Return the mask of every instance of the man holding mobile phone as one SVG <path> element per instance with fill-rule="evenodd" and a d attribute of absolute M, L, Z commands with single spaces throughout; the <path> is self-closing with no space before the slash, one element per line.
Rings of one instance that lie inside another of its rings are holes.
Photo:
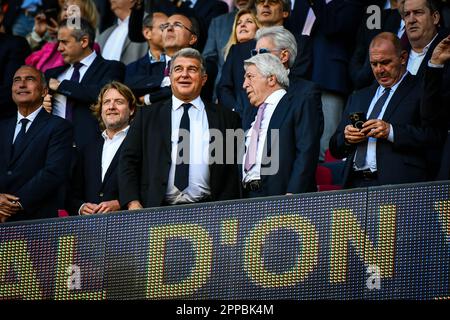
<path fill-rule="evenodd" d="M 344 173 L 344 187 L 349 188 L 425 181 L 427 177 L 425 151 L 427 147 L 441 140 L 439 133 L 429 121 L 425 127 L 420 114 L 420 82 L 405 70 L 408 59 L 407 51 L 402 50 L 400 40 L 392 33 L 384 32 L 375 37 L 370 44 L 369 51 L 371 67 L 377 83 L 371 86 L 355 92 L 349 99 L 340 124 L 337 130 L 330 140 L 330 151 L 335 158 L 347 158 Z M 362 110 L 368 120 L 363 123 L 360 129 L 351 124 L 349 115 Z"/>

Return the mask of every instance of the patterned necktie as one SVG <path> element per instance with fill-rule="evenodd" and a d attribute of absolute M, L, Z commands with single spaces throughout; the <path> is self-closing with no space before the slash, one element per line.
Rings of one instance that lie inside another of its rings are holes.
<path fill-rule="evenodd" d="M 380 97 L 376 102 L 368 118 L 369 119 L 377 119 L 386 101 L 389 96 L 390 90 L 390 88 L 385 88 L 383 93 Z M 355 157 L 355 163 L 358 169 L 359 168 L 363 168 L 365 164 L 366 160 L 368 140 L 365 141 L 357 145 L 357 149 Z"/>
<path fill-rule="evenodd" d="M 175 173 L 174 185 L 181 191 L 187 188 L 189 184 L 189 176 L 190 142 L 190 135 L 183 137 L 187 140 L 183 142 L 183 149 L 180 148 L 180 143 L 182 139 L 181 130 L 186 131 L 183 133 L 190 133 L 190 120 L 189 116 L 188 111 L 192 104 L 186 103 L 182 105 L 184 109 L 183 115 L 181 119 L 179 127 L 180 131 L 178 139 L 177 158 L 177 162 L 176 166 Z"/>
<path fill-rule="evenodd" d="M 21 126 L 21 128 L 13 143 L 11 156 L 14 157 L 14 152 L 19 149 L 20 145 L 22 144 L 24 140 L 26 135 L 26 131 L 27 123 L 31 121 L 30 120 L 26 118 L 24 118 L 20 120 Z"/>
<path fill-rule="evenodd" d="M 73 109 L 75 105 L 75 100 L 71 98 L 67 97 L 65 118 L 70 121 L 72 121 L 73 115 Z M 74 68 L 70 81 L 73 81 L 79 83 L 80 79 L 80 73 L 79 71 L 83 64 L 79 62 L 78 62 L 73 65 Z"/>
<path fill-rule="evenodd" d="M 163 73 L 164 77 L 168 77 L 170 74 L 170 65 L 171 61 L 172 60 L 168 61 L 165 68 Z"/>
<path fill-rule="evenodd" d="M 260 128 L 264 113 L 264 111 L 267 105 L 268 104 L 264 103 L 259 106 L 255 123 L 251 130 L 252 130 L 250 139 L 250 143 L 247 152 L 245 160 L 245 166 L 244 166 L 246 173 L 255 165 L 256 161 L 257 150 L 260 131 Z"/>

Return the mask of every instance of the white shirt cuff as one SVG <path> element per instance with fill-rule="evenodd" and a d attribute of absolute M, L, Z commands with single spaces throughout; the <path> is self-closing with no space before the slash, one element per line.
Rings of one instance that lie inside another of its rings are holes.
<path fill-rule="evenodd" d="M 151 105 L 150 96 L 150 94 L 146 94 L 144 97 L 144 101 L 145 105 Z"/>
<path fill-rule="evenodd" d="M 85 203 L 83 203 L 80 207 L 78 211 L 78 215 L 82 215 L 81 212 L 81 210 Z"/>
<path fill-rule="evenodd" d="M 428 66 L 432 68 L 444 68 L 444 64 L 435 64 L 431 63 L 431 60 L 428 61 Z"/>
<path fill-rule="evenodd" d="M 394 141 L 394 136 L 393 127 L 391 123 L 390 125 L 390 131 L 388 137 L 388 142 L 389 140 L 392 144 Z"/>

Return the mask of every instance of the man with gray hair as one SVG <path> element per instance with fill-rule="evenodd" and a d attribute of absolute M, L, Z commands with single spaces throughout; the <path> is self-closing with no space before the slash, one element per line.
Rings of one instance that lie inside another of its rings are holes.
<path fill-rule="evenodd" d="M 320 126 L 311 126 L 311 124 L 320 123 L 320 115 L 315 108 L 311 107 L 309 101 L 302 95 L 286 94 L 289 84 L 288 71 L 274 54 L 263 53 L 254 56 L 244 62 L 245 73 L 243 87 L 247 94 L 251 104 L 258 108 L 257 116 L 245 138 L 245 153 L 243 157 L 242 180 L 244 191 L 244 196 L 249 198 L 298 193 L 316 191 L 315 174 L 318 158 L 320 133 L 321 134 Z"/>
<path fill-rule="evenodd" d="M 237 130 L 240 126 L 238 115 L 224 107 L 203 101 L 200 97 L 200 92 L 207 79 L 204 59 L 196 49 L 185 48 L 172 55 L 170 77 L 173 95 L 170 99 L 140 108 L 123 144 L 119 164 L 119 192 L 121 205 L 131 210 L 149 207 L 231 199 L 239 197 L 239 176 L 235 158 L 230 164 L 229 157 L 236 158 L 236 154 L 232 155 L 228 153 L 227 142 L 217 144 L 215 149 L 211 141 L 226 137 L 227 129 Z"/>

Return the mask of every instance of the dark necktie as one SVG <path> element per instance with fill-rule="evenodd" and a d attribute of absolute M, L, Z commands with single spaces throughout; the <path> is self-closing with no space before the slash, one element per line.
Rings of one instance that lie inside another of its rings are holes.
<path fill-rule="evenodd" d="M 400 44 L 401 42 L 402 49 L 406 50 L 410 47 L 409 40 L 407 34 L 405 29 L 400 39 Z"/>
<path fill-rule="evenodd" d="M 73 115 L 73 109 L 75 105 L 75 100 L 71 98 L 67 97 L 65 118 L 70 121 L 72 121 Z M 74 68 L 70 81 L 73 81 L 79 83 L 80 79 L 80 73 L 79 71 L 83 64 L 79 62 L 78 62 L 73 65 Z"/>
<path fill-rule="evenodd" d="M 368 118 L 369 119 L 377 119 L 386 101 L 389 96 L 390 88 L 385 88 L 383 94 L 379 97 L 374 106 Z M 355 158 L 355 163 L 358 169 L 359 168 L 364 168 L 367 152 L 368 139 L 364 141 L 359 144 L 358 144 L 356 153 Z"/>
<path fill-rule="evenodd" d="M 189 184 L 189 167 L 190 145 L 190 135 L 186 137 L 186 141 L 183 141 L 183 149 L 180 150 L 180 143 L 182 139 L 181 131 L 178 138 L 177 158 L 177 162 L 176 166 L 175 173 L 174 185 L 181 191 L 187 188 Z M 188 111 L 192 104 L 186 103 L 182 105 L 184 109 L 183 115 L 180 122 L 180 132 L 182 129 L 186 132 L 190 133 L 190 121 Z"/>
<path fill-rule="evenodd" d="M 24 118 L 20 120 L 21 125 L 21 129 L 20 130 L 14 141 L 11 155 L 12 155 L 13 158 L 14 156 L 15 151 L 19 149 L 20 146 L 24 141 L 26 134 L 26 129 L 27 123 L 31 120 Z"/>
<path fill-rule="evenodd" d="M 171 61 L 172 60 L 168 61 L 164 70 L 164 74 L 163 72 L 164 77 L 166 77 L 170 75 L 170 65 Z"/>

